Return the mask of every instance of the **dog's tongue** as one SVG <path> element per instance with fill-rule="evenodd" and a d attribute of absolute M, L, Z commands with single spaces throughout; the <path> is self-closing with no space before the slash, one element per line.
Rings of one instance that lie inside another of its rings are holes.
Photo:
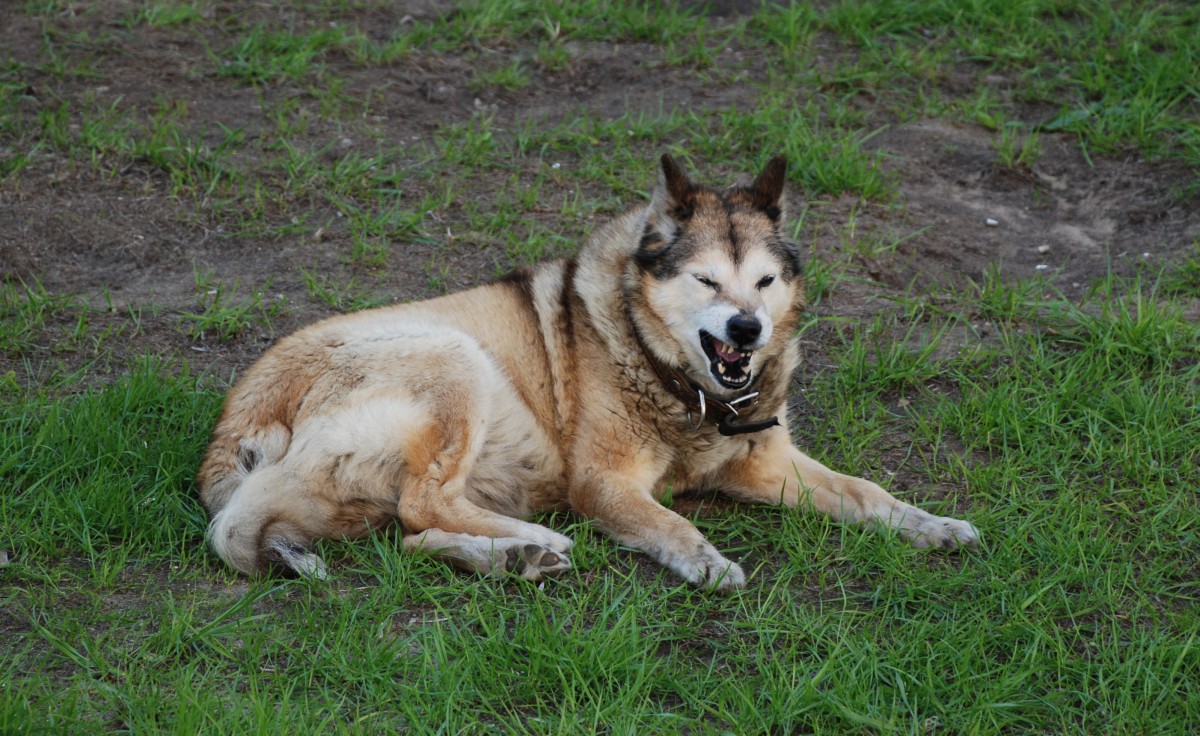
<path fill-rule="evenodd" d="M 742 359 L 743 354 L 737 351 L 727 344 L 719 340 L 713 339 L 715 351 L 720 358 L 724 361 L 730 363 L 738 362 Z"/>

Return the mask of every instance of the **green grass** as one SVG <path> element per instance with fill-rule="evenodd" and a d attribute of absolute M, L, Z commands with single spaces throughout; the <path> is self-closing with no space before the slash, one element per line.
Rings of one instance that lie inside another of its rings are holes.
<path fill-rule="evenodd" d="M 150 111 L 88 93 L 31 104 L 26 76 L 33 65 L 10 61 L 0 68 L 0 128 L 15 144 L 0 148 L 0 177 L 19 177 L 34 157 L 54 152 L 114 178 L 144 164 L 167 176 L 170 193 L 202 201 L 205 221 L 237 234 L 286 234 L 296 221 L 326 222 L 339 211 L 372 212 L 377 194 L 390 189 L 420 198 L 481 168 L 512 176 L 546 159 L 573 164 L 577 182 L 627 199 L 645 187 L 630 172 L 644 171 L 664 146 L 702 159 L 709 170 L 741 172 L 765 161 L 764 144 L 790 155 L 792 181 L 809 196 L 846 193 L 887 203 L 895 192 L 869 139 L 892 123 L 933 114 L 982 124 L 996 131 L 996 160 L 1002 167 L 1027 168 L 1038 163 L 1040 134 L 1070 131 L 1089 155 L 1137 151 L 1200 165 L 1200 126 L 1193 103 L 1198 92 L 1190 71 L 1200 66 L 1200 10 L 1192 3 L 1162 2 L 1145 12 L 1138 5 L 1091 1 L 1025 0 L 1019 3 L 886 0 L 825 4 L 769 4 L 749 18 L 719 25 L 676 6 L 592 0 L 568 4 L 538 0 L 520 3 L 479 0 L 452 14 L 402 23 L 385 38 L 365 26 L 353 7 L 339 2 L 320 7 L 328 21 L 310 26 L 213 18 L 211 8 L 197 3 L 157 3 L 125 16 L 116 37 L 47 32 L 40 61 L 56 66 L 54 76 L 94 74 L 98 60 L 138 26 L 206 40 L 207 66 L 194 74 L 260 88 L 262 113 L 271 127 L 208 122 L 183 99 L 161 99 Z M 470 90 L 522 92 L 544 74 L 569 74 L 572 61 L 564 44 L 597 42 L 654 44 L 661 55 L 648 66 L 681 67 L 717 86 L 731 84 L 742 90 L 741 102 L 694 108 L 665 105 L 654 115 L 641 110 L 608 116 L 583 111 L 552 127 L 502 126 L 486 108 L 465 119 L 453 116 L 415 143 L 383 140 L 366 120 L 387 112 L 387 88 L 366 92 L 349 79 L 423 54 L 486 54 L 462 83 Z M 361 219 L 355 223 L 353 259 L 380 266 L 387 259 Z M 713 56 L 730 47 L 747 58 L 740 66 L 715 69 Z M 353 145 L 330 167 L 330 130 Z M 34 4 L 26 12 L 52 15 L 60 6 Z M 537 45 L 532 60 L 518 45 Z"/>
<path fill-rule="evenodd" d="M 343 284 L 332 283 L 328 277 L 319 275 L 315 269 L 311 271 L 302 268 L 301 273 L 309 296 L 339 311 L 348 312 L 380 306 L 387 303 L 388 299 L 372 295 L 369 289 L 353 279 Z"/>
<path fill-rule="evenodd" d="M 20 355 L 26 354 L 43 343 L 61 339 L 62 335 L 51 337 L 46 334 L 46 330 L 57 317 L 74 313 L 82 315 L 84 310 L 75 297 L 68 295 L 53 295 L 47 292 L 41 283 L 35 280 L 31 282 L 0 283 L 0 351 Z M 87 318 L 81 315 L 76 321 Z"/>
<path fill-rule="evenodd" d="M 978 79 L 990 73 L 1012 81 L 1002 106 L 1016 111 L 1032 103 L 1058 106 L 1058 114 L 1025 122 L 1047 131 L 1074 131 L 1085 149 L 1108 153 L 1135 148 L 1152 155 L 1176 155 L 1195 165 L 1200 161 L 1200 130 L 1191 101 L 1198 95 L 1192 71 L 1200 61 L 1200 50 L 1195 41 L 1200 28 L 1200 9 L 1192 2 L 1160 2 L 1149 6 L 1091 0 L 1063 3 L 1052 0 L 963 3 L 949 1 L 879 0 L 878 2 L 836 2 L 810 22 L 848 40 L 861 50 L 841 74 L 875 93 L 910 95 L 910 100 L 896 102 L 898 107 L 911 107 L 911 94 L 932 94 L 933 108 L 961 103 L 936 92 L 947 69 L 956 65 Z M 778 31 L 762 34 L 772 41 Z"/>
<path fill-rule="evenodd" d="M 344 277 L 287 266 L 314 305 L 345 312 L 380 304 L 390 270 L 412 275 L 432 292 L 572 251 L 598 221 L 644 196 L 665 149 L 719 183 L 786 152 L 802 209 L 793 233 L 810 254 L 805 341 L 819 333 L 833 345 L 797 395 L 805 410 L 792 421 L 799 444 L 833 467 L 873 478 L 927 510 L 970 518 L 984 536 L 981 550 L 951 556 L 916 551 L 894 538 L 799 512 L 709 504 L 691 516 L 709 538 L 752 574 L 747 590 L 727 598 L 700 594 L 571 514 L 545 520 L 577 541 L 572 574 L 541 587 L 472 577 L 402 551 L 394 536 L 321 545 L 335 578 L 324 584 L 235 577 L 204 548 L 205 523 L 192 480 L 231 375 L 226 364 L 126 358 L 121 341 L 157 321 L 216 352 L 275 332 L 288 307 L 269 291 L 197 270 L 194 307 L 101 309 L 30 279 L 0 282 L 0 531 L 0 734 L 17 733 L 1048 733 L 1171 734 L 1200 732 L 1200 338 L 1195 321 L 1200 253 L 1135 280 L 1106 279 L 1077 301 L 994 268 L 958 293 L 891 296 L 851 322 L 833 310 L 859 259 L 889 256 L 910 236 L 873 136 L 890 126 L 931 114 L 993 130 L 998 166 L 1035 168 L 1045 138 L 1068 131 L 1088 155 L 1167 157 L 1200 167 L 1195 69 L 1200 68 L 1200 6 L 1186 2 L 876 0 L 764 5 L 750 16 L 721 23 L 673 3 L 478 0 L 381 29 L 371 19 L 382 3 L 321 0 L 286 17 L 212 2 L 148 2 L 87 27 L 107 6 L 40 0 L 11 8 L 39 30 L 32 53 L 0 58 L 0 201 L 38 176 L 90 177 L 130 198 L 160 194 L 179 206 L 178 238 L 259 238 L 282 249 L 326 248 L 347 267 Z M 609 101 L 513 120 L 502 105 L 575 73 L 577 53 L 631 53 L 641 53 L 647 79 L 702 81 L 715 97 L 625 106 Z M 457 83 L 487 104 L 477 110 L 450 96 L 443 121 L 394 135 L 392 85 L 414 85 L 444 57 L 462 65 Z M 200 50 L 170 73 L 179 90 L 148 101 L 105 91 L 119 58 L 145 39 Z M 845 195 L 860 203 L 831 235 L 820 229 L 822 206 Z M 217 88 L 232 101 L 218 116 L 188 101 L 190 87 Z M 890 225 L 867 229 L 858 213 L 881 203 Z"/>
<path fill-rule="evenodd" d="M 260 26 L 253 29 L 214 59 L 218 76 L 232 78 L 252 84 L 274 83 L 289 79 L 294 80 L 321 70 L 320 61 L 326 51 L 346 43 L 346 32 L 336 28 L 319 29 L 307 34 L 270 30 Z"/>
<path fill-rule="evenodd" d="M 336 571 L 332 583 L 239 582 L 203 549 L 204 518 L 190 481 L 222 396 L 193 374 L 142 362 L 114 384 L 65 399 L 35 393 L 6 399 L 0 421 L 0 545 L 12 558 L 0 571 L 10 630 L 3 652 L 13 672 L 0 704 L 0 731 L 25 734 L 47 729 L 237 732 L 246 730 L 584 732 L 927 732 L 934 725 L 953 733 L 1040 730 L 1093 733 L 1186 733 L 1200 725 L 1199 580 L 1192 561 L 1198 537 L 1200 331 L 1146 282 L 1112 282 L 1081 304 L 1051 301 L 1028 322 L 1015 315 L 992 344 L 951 352 L 935 350 L 973 304 L 973 291 L 935 314 L 921 309 L 878 319 L 870 331 L 851 333 L 805 396 L 820 424 L 798 438 L 824 460 L 855 473 L 895 473 L 917 487 L 954 487 L 953 496 L 921 505 L 947 514 L 957 507 L 983 531 L 981 551 L 948 556 L 917 551 L 892 538 L 799 512 L 729 506 L 695 517 L 710 539 L 753 572 L 749 589 L 726 599 L 695 592 L 570 515 L 547 520 L 577 538 L 576 570 L 545 588 L 468 576 L 399 550 L 394 537 L 321 546 Z"/>
<path fill-rule="evenodd" d="M 286 304 L 283 300 L 269 295 L 270 280 L 260 289 L 253 290 L 246 298 L 239 298 L 240 281 L 235 281 L 231 286 L 213 279 L 210 273 L 197 271 L 195 277 L 198 306 L 196 311 L 182 313 L 181 320 L 187 334 L 195 340 L 202 341 L 208 336 L 224 342 L 236 338 L 252 326 L 269 327 L 272 320 L 280 316 L 285 310 Z"/>
<path fill-rule="evenodd" d="M 1027 132 L 1019 121 L 1013 121 L 1002 126 L 998 133 L 994 144 L 996 151 L 996 161 L 1002 166 L 1008 168 L 1021 168 L 1029 170 L 1036 164 L 1040 153 L 1039 137 L 1036 131 Z"/>
<path fill-rule="evenodd" d="M 477 70 L 469 83 L 469 87 L 476 91 L 480 91 L 493 88 L 511 92 L 522 89 L 530 85 L 532 81 L 530 73 L 519 60 L 515 60 L 505 65 L 491 71 Z"/>
<path fill-rule="evenodd" d="M 204 16 L 204 9 L 202 4 L 198 2 L 158 2 L 146 4 L 142 7 L 130 12 L 126 17 L 122 19 L 122 23 L 131 27 L 142 25 L 153 27 L 173 26 L 200 22 Z"/>

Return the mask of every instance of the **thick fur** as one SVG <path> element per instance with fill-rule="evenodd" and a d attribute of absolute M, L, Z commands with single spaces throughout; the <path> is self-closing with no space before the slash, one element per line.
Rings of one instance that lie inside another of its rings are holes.
<path fill-rule="evenodd" d="M 783 190 L 785 161 L 775 158 L 750 186 L 716 190 L 694 185 L 666 155 L 651 202 L 595 231 L 577 258 L 521 270 L 497 282 L 441 298 L 333 317 L 282 339 L 251 367 L 230 392 L 199 474 L 200 499 L 212 517 L 208 539 L 219 556 L 239 571 L 258 574 L 276 566 L 313 576 L 325 576 L 325 563 L 308 549 L 316 538 L 352 539 L 399 522 L 407 549 L 420 549 L 484 574 L 511 572 L 533 580 L 569 569 L 569 538 L 521 518 L 546 509 L 572 509 L 626 545 L 639 549 L 693 584 L 724 590 L 744 585 L 744 571 L 719 553 L 690 522 L 657 502 L 668 491 L 715 488 L 744 501 L 812 507 L 841 520 L 893 529 L 916 545 L 949 548 L 977 543 L 976 531 L 966 522 L 931 515 L 892 497 L 876 484 L 831 471 L 793 447 L 786 421 L 786 401 L 798 356 L 795 327 L 804 296 L 796 248 L 786 238 Z M 779 417 L 780 427 L 725 437 L 698 413 L 664 383 L 662 369 L 680 371 L 713 402 L 743 395 L 721 383 L 701 331 L 742 352 L 758 401 L 740 411 L 739 422 Z"/>

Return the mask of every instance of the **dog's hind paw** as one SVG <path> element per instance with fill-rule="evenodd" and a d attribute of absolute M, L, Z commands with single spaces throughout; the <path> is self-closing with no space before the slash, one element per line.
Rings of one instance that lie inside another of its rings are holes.
<path fill-rule="evenodd" d="M 535 543 L 526 543 L 506 548 L 503 563 L 503 570 L 534 582 L 540 581 L 544 578 L 557 576 L 570 569 L 571 563 L 564 554 Z"/>

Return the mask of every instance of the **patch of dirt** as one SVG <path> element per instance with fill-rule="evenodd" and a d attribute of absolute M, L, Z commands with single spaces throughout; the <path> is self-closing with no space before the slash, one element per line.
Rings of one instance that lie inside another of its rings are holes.
<path fill-rule="evenodd" d="M 920 290 L 939 285 L 958 285 L 965 279 L 980 280 L 986 268 L 996 265 L 1008 280 L 1045 275 L 1071 297 L 1109 272 L 1130 273 L 1142 264 L 1159 265 L 1177 260 L 1192 251 L 1200 233 L 1200 219 L 1194 206 L 1179 196 L 1194 176 L 1179 164 L 1136 160 L 1087 159 L 1072 135 L 1040 135 L 1040 154 L 1031 166 L 1005 167 L 998 164 L 994 141 L 997 134 L 980 127 L 928 120 L 889 129 L 873 141 L 899 177 L 904 227 L 917 234 L 900 244 L 881 279 L 897 286 L 913 284 Z"/>

